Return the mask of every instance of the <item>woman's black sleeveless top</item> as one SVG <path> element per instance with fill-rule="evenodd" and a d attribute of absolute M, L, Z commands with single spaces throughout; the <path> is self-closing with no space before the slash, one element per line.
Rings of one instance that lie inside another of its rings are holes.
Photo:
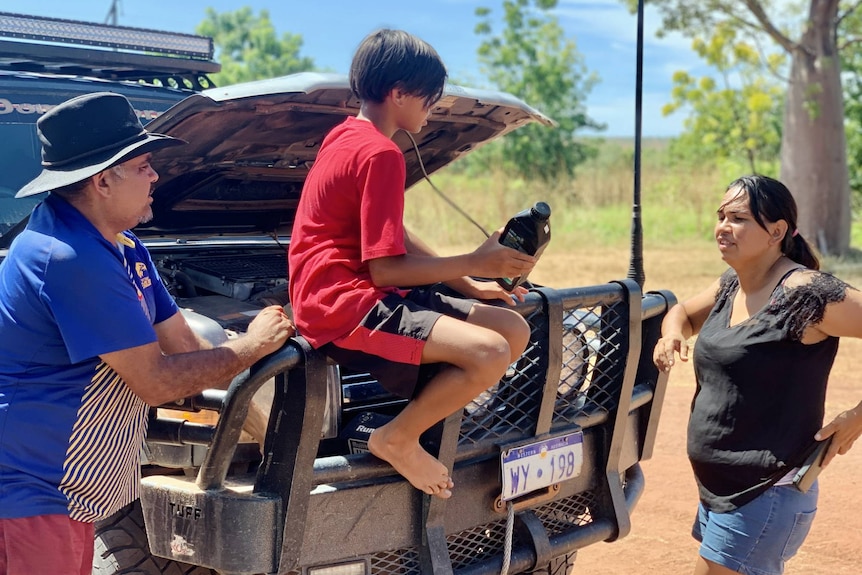
<path fill-rule="evenodd" d="M 814 442 L 814 434 L 822 427 L 827 380 L 838 348 L 838 338 L 832 337 L 808 346 L 799 341 L 806 326 L 822 322 L 826 304 L 843 300 L 848 286 L 832 275 L 800 268 L 787 273 L 775 288 L 767 306 L 733 327 L 730 322 L 733 299 L 739 287 L 736 273 L 730 269 L 722 275 L 716 301 L 696 340 L 694 355 L 696 386 L 688 428 L 687 450 L 699 489 L 699 496 L 707 508 L 717 512 L 730 511 L 754 499 L 801 461 Z M 788 290 L 783 283 L 791 273 L 811 273 L 811 282 Z"/>

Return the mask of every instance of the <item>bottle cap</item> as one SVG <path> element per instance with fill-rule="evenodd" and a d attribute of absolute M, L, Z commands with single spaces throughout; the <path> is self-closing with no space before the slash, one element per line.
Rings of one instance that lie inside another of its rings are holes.
<path fill-rule="evenodd" d="M 549 219 L 551 214 L 551 208 L 547 203 L 543 202 L 536 202 L 530 211 L 532 216 L 537 219 L 544 221 Z"/>

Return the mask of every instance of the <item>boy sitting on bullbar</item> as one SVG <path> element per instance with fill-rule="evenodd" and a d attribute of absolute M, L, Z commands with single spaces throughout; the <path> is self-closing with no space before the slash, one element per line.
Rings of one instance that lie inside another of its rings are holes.
<path fill-rule="evenodd" d="M 419 445 L 420 434 L 459 409 L 497 382 L 527 346 L 530 333 L 528 324 L 515 310 L 483 304 L 471 298 L 502 301 L 514 306 L 513 297 L 494 282 L 478 281 L 470 277 L 516 277 L 530 272 L 536 259 L 500 244 L 498 231 L 471 253 L 441 258 L 403 226 L 406 167 L 402 152 L 392 139 L 398 129 L 417 134 L 426 123 L 431 107 L 440 99 L 447 74 L 441 59 L 429 44 L 403 31 L 381 30 L 366 37 L 355 52 L 350 72 L 350 87 L 362 103 L 357 117 L 349 117 L 327 135 L 306 181 L 298 208 L 289 250 L 290 296 L 299 333 L 338 364 L 373 374 L 388 391 L 412 399 L 398 416 L 372 433 L 367 445 L 372 454 L 388 462 L 416 488 L 445 500 L 454 486 L 447 468 Z M 421 364 L 444 364 L 427 383 L 418 385 Z M 441 293 L 441 282 L 466 297 L 458 298 Z M 526 290 L 517 287 L 514 296 L 522 301 Z"/>

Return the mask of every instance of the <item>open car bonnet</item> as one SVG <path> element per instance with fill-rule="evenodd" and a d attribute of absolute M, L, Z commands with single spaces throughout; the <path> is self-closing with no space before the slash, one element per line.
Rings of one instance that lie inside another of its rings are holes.
<path fill-rule="evenodd" d="M 157 152 L 153 162 L 160 176 L 153 195 L 154 220 L 135 229 L 138 236 L 185 236 L 289 234 L 302 186 L 326 134 L 347 116 L 358 114 L 359 101 L 351 95 L 346 76 L 312 73 L 300 74 L 208 90 L 186 98 L 147 125 L 148 130 L 181 138 L 190 144 Z M 394 139 L 405 153 L 407 188 L 422 179 L 424 168 L 428 175 L 475 148 L 533 120 L 551 126 L 553 121 L 514 97 L 504 93 L 448 86 L 420 134 L 413 135 L 419 154 L 407 134 L 399 131 Z"/>

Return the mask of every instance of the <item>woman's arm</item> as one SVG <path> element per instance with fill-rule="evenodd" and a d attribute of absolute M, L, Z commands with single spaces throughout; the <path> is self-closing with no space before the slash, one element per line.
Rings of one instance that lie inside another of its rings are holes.
<path fill-rule="evenodd" d="M 822 296 L 826 302 L 822 321 L 806 329 L 820 332 L 825 336 L 862 338 L 862 293 L 830 275 L 818 274 L 816 272 L 801 280 L 816 281 L 821 282 Z M 837 455 L 847 453 L 862 433 L 862 401 L 855 407 L 842 412 L 815 434 L 815 439 L 820 440 L 832 437 L 832 441 L 822 464 L 827 465 Z M 810 338 L 807 332 L 804 341 Z"/>
<path fill-rule="evenodd" d="M 822 319 L 819 323 L 809 326 L 809 328 L 820 332 L 825 336 L 862 338 L 862 292 L 858 291 L 842 281 L 830 275 L 816 272 L 813 274 L 809 274 L 808 281 L 818 281 L 822 284 L 824 292 L 820 298 L 826 301 Z"/>
<path fill-rule="evenodd" d="M 699 294 L 681 303 L 674 305 L 667 313 L 662 323 L 662 336 L 658 341 L 654 349 L 653 356 L 655 365 L 662 371 L 668 372 L 675 363 L 675 354 L 679 355 L 680 360 L 688 361 L 688 339 L 699 332 L 715 303 L 715 299 L 720 286 L 720 280 L 716 280 L 711 286 Z"/>

